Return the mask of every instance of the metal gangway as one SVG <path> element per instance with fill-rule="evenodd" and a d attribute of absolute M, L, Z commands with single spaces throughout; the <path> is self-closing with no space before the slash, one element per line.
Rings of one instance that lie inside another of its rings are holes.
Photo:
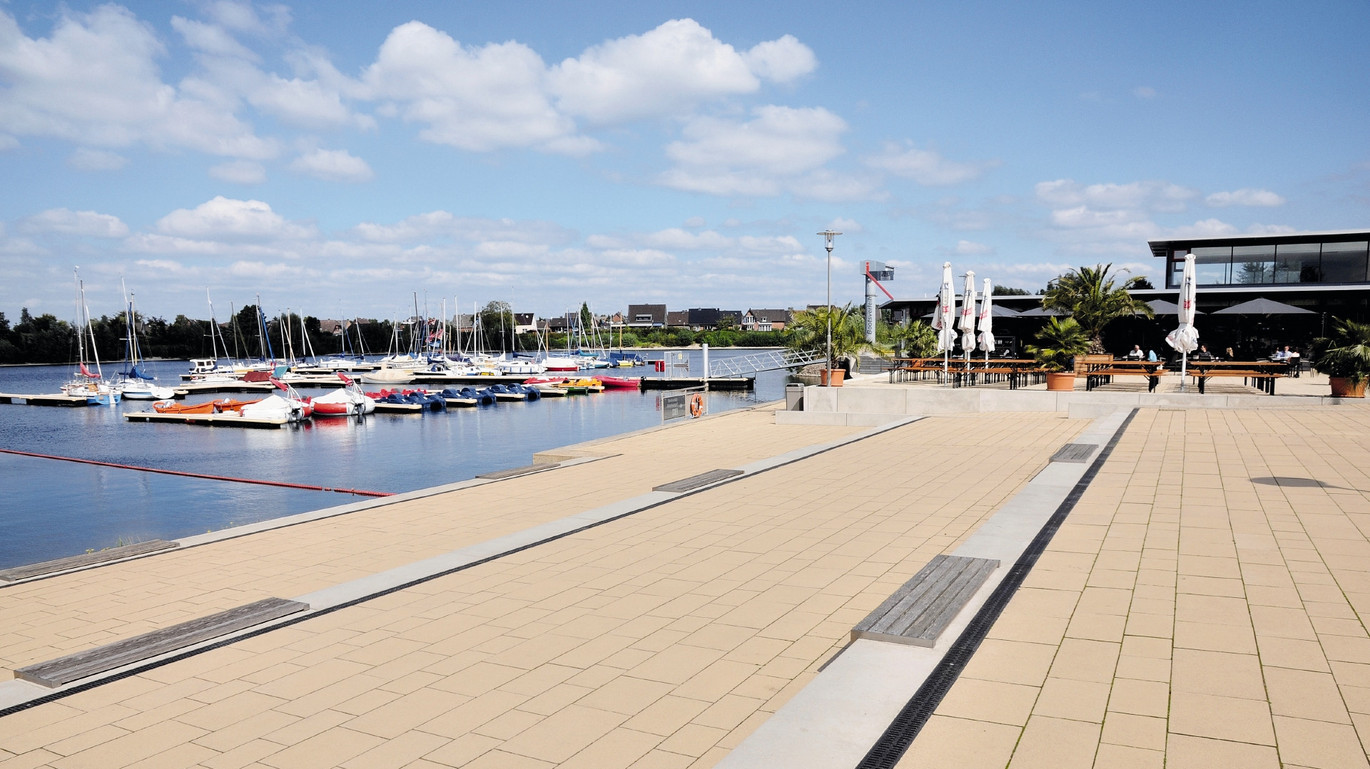
<path fill-rule="evenodd" d="M 773 350 L 741 356 L 709 360 L 708 378 L 731 378 L 748 376 L 759 372 L 782 369 L 796 368 L 824 360 L 822 351 L 797 351 L 787 350 Z"/>

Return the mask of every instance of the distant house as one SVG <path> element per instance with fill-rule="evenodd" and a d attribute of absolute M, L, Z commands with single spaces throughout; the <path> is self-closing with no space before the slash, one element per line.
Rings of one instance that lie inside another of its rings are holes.
<path fill-rule="evenodd" d="M 721 310 L 717 308 L 693 308 L 688 311 L 688 325 L 697 330 L 706 330 L 718 328 L 723 317 L 730 318 L 734 327 L 740 326 L 743 316 L 742 311 L 732 310 Z"/>
<path fill-rule="evenodd" d="M 749 309 L 743 317 L 741 325 L 742 330 L 755 331 L 782 331 L 790 321 L 791 314 L 789 309 Z"/>
<path fill-rule="evenodd" d="M 689 319 L 689 311 L 671 311 L 667 313 L 666 323 L 670 327 L 686 327 L 690 326 Z"/>
<path fill-rule="evenodd" d="M 514 313 L 515 333 L 522 333 L 532 332 L 537 330 L 536 319 L 534 313 Z"/>
<path fill-rule="evenodd" d="M 626 325 L 630 328 L 654 328 L 666 326 L 668 322 L 668 312 L 665 304 L 630 304 L 626 316 Z"/>
<path fill-rule="evenodd" d="M 348 326 L 348 322 L 338 320 L 326 319 L 319 321 L 319 331 L 324 334 L 335 336 L 341 336 L 343 332 Z"/>

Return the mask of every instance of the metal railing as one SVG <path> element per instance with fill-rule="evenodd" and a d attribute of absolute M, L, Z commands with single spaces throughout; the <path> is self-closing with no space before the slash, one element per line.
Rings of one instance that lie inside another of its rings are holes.
<path fill-rule="evenodd" d="M 824 359 L 822 352 L 805 352 L 789 350 L 772 350 L 743 356 L 711 360 L 708 374 L 710 378 L 740 377 L 764 371 L 801 367 Z"/>

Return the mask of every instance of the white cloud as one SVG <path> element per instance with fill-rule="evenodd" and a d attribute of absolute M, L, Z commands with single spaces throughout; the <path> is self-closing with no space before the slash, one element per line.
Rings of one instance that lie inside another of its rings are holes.
<path fill-rule="evenodd" d="M 92 147 L 123 147 L 139 144 L 188 148 L 212 154 L 259 159 L 272 158 L 278 151 L 274 142 L 259 138 L 224 105 L 193 98 L 162 82 L 156 60 L 167 51 L 152 29 L 121 7 L 103 4 L 87 15 L 64 10 L 48 38 L 29 39 L 10 15 L 0 11 L 0 70 L 6 73 L 7 87 L 0 91 L 7 108 L 0 112 L 0 129 L 12 134 L 56 137 Z"/>
<path fill-rule="evenodd" d="M 291 170 L 320 180 L 342 182 L 361 182 L 370 181 L 374 176 L 372 169 L 363 159 L 355 157 L 345 150 L 327 150 L 317 149 L 294 160 L 289 166 Z"/>
<path fill-rule="evenodd" d="M 217 56 L 226 56 L 255 61 L 259 58 L 249 49 L 240 43 L 226 30 L 219 26 L 175 16 L 171 18 L 171 25 L 192 49 Z"/>
<path fill-rule="evenodd" d="M 236 160 L 214 166 L 209 169 L 209 173 L 212 177 L 220 180 L 238 184 L 260 184 L 266 181 L 267 177 L 266 171 L 263 165 L 254 161 Z"/>
<path fill-rule="evenodd" d="M 59 234 L 103 238 L 122 238 L 128 234 L 129 228 L 118 217 L 89 211 L 74 211 L 64 208 L 47 210 L 20 220 L 18 230 L 26 234 Z"/>
<path fill-rule="evenodd" d="M 109 171 L 118 170 L 126 166 L 129 162 L 126 157 L 112 152 L 81 147 L 74 151 L 68 158 L 68 165 L 75 169 L 85 171 Z"/>
<path fill-rule="evenodd" d="M 1284 198 L 1277 194 L 1268 190 L 1248 188 L 1244 188 L 1233 191 L 1213 193 L 1206 197 L 1205 202 L 1209 205 L 1215 207 L 1241 206 L 1262 207 L 1276 207 L 1281 206 L 1286 202 Z"/>
<path fill-rule="evenodd" d="M 979 178 L 987 168 L 997 164 L 993 163 L 971 164 L 952 161 L 931 150 L 923 150 L 915 147 L 890 143 L 886 145 L 883 152 L 879 155 L 867 158 L 864 162 L 869 166 L 918 183 L 927 186 L 945 186 L 959 184 Z"/>
<path fill-rule="evenodd" d="M 676 166 L 659 177 L 658 182 L 668 187 L 725 196 L 775 196 L 786 190 L 813 198 L 832 192 L 834 198 L 871 194 L 871 184 L 852 178 L 819 173 L 821 166 L 845 151 L 838 138 L 848 129 L 844 120 L 822 108 L 794 108 L 770 105 L 756 108 L 751 121 L 741 122 L 716 118 L 697 118 L 685 124 L 682 140 L 671 143 L 665 150 Z"/>
<path fill-rule="evenodd" d="M 579 57 L 563 61 L 549 71 L 549 82 L 558 106 L 566 112 L 602 124 L 656 116 L 686 114 L 701 102 L 728 96 L 753 93 L 760 89 L 762 78 L 785 83 L 810 72 L 817 65 L 812 51 L 791 36 L 759 44 L 744 55 L 714 37 L 710 31 L 689 18 L 669 21 L 642 35 L 629 35 L 588 49 Z"/>
<path fill-rule="evenodd" d="M 19 140 L 10 134 L 0 133 L 0 151 L 14 149 L 20 146 Z"/>
<path fill-rule="evenodd" d="M 1197 196 L 1197 191 L 1167 182 L 1153 181 L 1134 182 L 1125 184 L 1103 184 L 1081 185 L 1070 178 L 1037 183 L 1034 190 L 1038 199 L 1052 206 L 1070 206 L 1083 205 L 1105 208 L 1125 208 L 1164 212 L 1178 212 L 1184 210 L 1188 201 Z"/>
<path fill-rule="evenodd" d="M 813 71 L 817 66 L 816 58 L 812 50 L 790 35 L 786 35 L 776 40 L 760 43 L 748 51 L 744 57 L 750 67 L 758 76 L 781 83 L 789 82 Z"/>
<path fill-rule="evenodd" d="M 995 253 L 995 248 L 986 244 L 964 240 L 959 240 L 953 249 L 953 252 L 958 255 L 972 256 L 989 255 Z"/>
<path fill-rule="evenodd" d="M 395 28 L 383 44 L 376 60 L 362 75 L 369 99 L 394 103 L 396 112 L 406 120 L 425 125 L 419 136 L 428 141 L 474 151 L 486 151 L 507 147 L 528 147 L 584 150 L 593 146 L 587 141 L 564 143 L 576 133 L 573 121 L 553 108 L 545 91 L 545 67 L 540 57 L 527 46 L 512 42 L 467 49 L 443 32 L 415 20 Z"/>
<path fill-rule="evenodd" d="M 1150 86 L 1139 86 L 1134 88 L 1132 93 L 1136 98 L 1144 100 L 1149 100 L 1154 98 L 1158 95 L 1156 89 Z"/>
<path fill-rule="evenodd" d="M 236 200 L 219 196 L 193 209 L 181 209 L 171 212 L 156 223 L 157 230 L 163 235 L 193 239 L 207 239 L 212 238 L 230 240 L 299 239 L 312 237 L 317 233 L 313 226 L 289 222 L 274 212 L 268 204 L 254 200 Z"/>

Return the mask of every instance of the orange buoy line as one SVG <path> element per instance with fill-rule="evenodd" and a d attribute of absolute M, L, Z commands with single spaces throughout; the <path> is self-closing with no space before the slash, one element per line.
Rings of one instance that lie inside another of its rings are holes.
<path fill-rule="evenodd" d="M 115 468 L 180 476 L 194 478 L 272 486 L 305 490 L 335 492 L 362 496 L 379 497 L 390 496 L 394 493 L 341 488 L 333 488 L 311 485 L 232 477 L 146 467 L 79 458 L 67 457 L 8 449 L 0 449 L 0 453 L 80 463 Z"/>

